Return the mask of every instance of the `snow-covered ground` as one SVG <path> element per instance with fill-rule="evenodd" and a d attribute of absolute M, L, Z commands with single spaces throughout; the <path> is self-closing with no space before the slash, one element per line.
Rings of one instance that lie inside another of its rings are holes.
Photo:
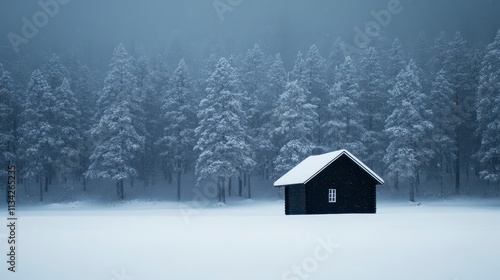
<path fill-rule="evenodd" d="M 56 204 L 21 208 L 18 212 L 18 273 L 8 273 L 6 261 L 2 261 L 0 267 L 0 279 L 95 280 L 214 279 L 261 279 L 441 279 L 500 279 L 500 201 L 489 200 L 425 202 L 419 206 L 406 203 L 379 203 L 377 215 L 284 216 L 283 201 L 254 202 L 256 201 L 229 201 L 228 206 L 221 208 L 213 206 L 202 208 L 165 202 L 129 202 L 117 205 L 99 205 L 88 203 Z M 6 259 L 6 226 L 2 225 L 0 232 L 2 259 Z M 0 223 L 6 224 L 6 215 L 2 213 Z"/>

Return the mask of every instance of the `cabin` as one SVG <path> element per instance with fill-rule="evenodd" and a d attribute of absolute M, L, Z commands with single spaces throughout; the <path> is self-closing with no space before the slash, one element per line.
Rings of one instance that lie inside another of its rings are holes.
<path fill-rule="evenodd" d="M 364 213 L 376 213 L 376 186 L 384 184 L 384 180 L 347 150 L 341 150 L 308 157 L 276 181 L 274 187 L 285 187 L 285 215 L 323 214 Z"/>

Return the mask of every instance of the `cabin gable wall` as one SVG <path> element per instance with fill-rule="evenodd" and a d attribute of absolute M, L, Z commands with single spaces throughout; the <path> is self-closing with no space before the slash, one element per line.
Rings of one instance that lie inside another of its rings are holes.
<path fill-rule="evenodd" d="M 331 164 L 307 183 L 305 189 L 305 202 L 307 214 L 353 213 L 376 213 L 376 180 L 368 174 L 348 157 L 343 155 Z M 336 189 L 336 203 L 330 203 L 329 201 L 329 189 Z"/>

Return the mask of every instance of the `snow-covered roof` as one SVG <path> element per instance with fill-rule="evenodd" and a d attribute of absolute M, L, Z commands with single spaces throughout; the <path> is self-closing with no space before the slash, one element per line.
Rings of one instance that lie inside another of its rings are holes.
<path fill-rule="evenodd" d="M 332 152 L 308 157 L 276 181 L 274 183 L 274 187 L 304 184 L 308 182 L 342 155 L 346 155 L 354 162 L 374 178 L 379 184 L 384 184 L 384 180 L 353 155 L 346 150 L 341 150 Z"/>

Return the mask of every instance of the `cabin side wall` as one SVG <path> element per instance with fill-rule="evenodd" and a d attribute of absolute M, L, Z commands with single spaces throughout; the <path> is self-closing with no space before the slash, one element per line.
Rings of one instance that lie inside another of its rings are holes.
<path fill-rule="evenodd" d="M 306 184 L 306 210 L 307 214 L 355 213 L 376 213 L 376 188 L 377 182 L 361 168 L 349 158 L 343 155 Z M 330 203 L 329 201 L 329 189 L 336 189 L 336 203 Z"/>
<path fill-rule="evenodd" d="M 299 215 L 306 214 L 306 208 L 305 189 L 305 185 L 294 185 L 290 186 L 285 186 L 285 215 Z"/>

